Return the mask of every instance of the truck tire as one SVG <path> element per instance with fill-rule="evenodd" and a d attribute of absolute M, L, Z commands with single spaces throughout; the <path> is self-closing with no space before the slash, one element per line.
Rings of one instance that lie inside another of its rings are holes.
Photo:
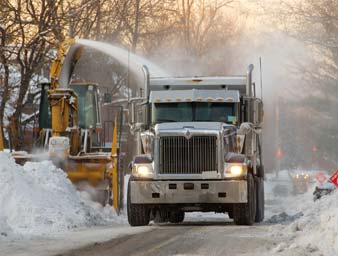
<path fill-rule="evenodd" d="M 127 209 L 128 221 L 131 226 L 144 226 L 149 224 L 150 218 L 150 214 L 149 210 L 146 205 L 142 204 L 133 204 L 131 203 L 130 194 L 130 181 L 128 184 L 127 203 Z"/>
<path fill-rule="evenodd" d="M 257 177 L 263 178 L 264 180 L 265 174 L 264 166 L 263 165 L 259 165 L 258 167 L 257 165 Z"/>
<path fill-rule="evenodd" d="M 262 222 L 264 219 L 264 213 L 265 209 L 264 202 L 264 179 L 260 177 L 259 176 L 256 180 L 256 196 L 257 194 L 256 203 L 256 213 L 255 222 Z"/>
<path fill-rule="evenodd" d="M 232 219 L 234 218 L 234 214 L 233 209 L 229 209 L 227 213 L 228 213 L 229 218 Z"/>
<path fill-rule="evenodd" d="M 247 183 L 248 201 L 247 203 L 243 203 L 237 204 L 234 205 L 233 214 L 235 224 L 240 225 L 251 225 L 255 222 L 256 210 L 256 193 L 255 182 L 253 177 L 252 174 L 248 173 L 247 178 Z"/>
<path fill-rule="evenodd" d="M 175 212 L 170 212 L 169 218 L 169 222 L 172 223 L 179 223 L 183 222 L 185 217 L 185 213 L 182 211 L 173 211 Z"/>

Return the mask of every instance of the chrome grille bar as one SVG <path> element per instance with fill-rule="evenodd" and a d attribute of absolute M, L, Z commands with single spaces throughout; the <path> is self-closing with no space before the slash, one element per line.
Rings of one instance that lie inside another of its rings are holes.
<path fill-rule="evenodd" d="M 203 135 L 199 136 L 195 135 L 188 139 L 183 136 L 170 136 L 160 137 L 160 157 L 159 174 L 201 174 L 202 172 L 213 171 L 217 171 L 217 137 L 215 136 Z"/>

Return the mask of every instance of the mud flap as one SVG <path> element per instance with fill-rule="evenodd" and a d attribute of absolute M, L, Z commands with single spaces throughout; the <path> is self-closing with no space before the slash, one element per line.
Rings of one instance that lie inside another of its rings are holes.
<path fill-rule="evenodd" d="M 264 180 L 262 177 L 258 177 L 255 179 L 256 183 L 256 211 L 255 222 L 262 222 L 264 218 Z"/>

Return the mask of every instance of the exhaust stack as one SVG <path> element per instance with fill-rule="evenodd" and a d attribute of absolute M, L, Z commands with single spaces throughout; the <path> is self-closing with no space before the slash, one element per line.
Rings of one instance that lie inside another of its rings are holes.
<path fill-rule="evenodd" d="M 247 78 L 246 89 L 246 93 L 247 97 L 252 97 L 252 72 L 254 68 L 254 65 L 252 64 L 250 64 L 247 69 Z"/>
<path fill-rule="evenodd" d="M 145 123 L 147 127 L 149 124 L 149 108 L 148 104 L 150 92 L 150 76 L 148 67 L 145 65 L 143 65 L 142 69 L 144 76 L 144 96 L 143 96 L 145 100 L 146 107 L 145 114 Z"/>
<path fill-rule="evenodd" d="M 142 69 L 144 76 L 144 94 L 145 94 L 144 96 L 147 102 L 149 100 L 150 88 L 149 89 L 150 83 L 150 76 L 148 67 L 145 65 L 143 65 Z"/>

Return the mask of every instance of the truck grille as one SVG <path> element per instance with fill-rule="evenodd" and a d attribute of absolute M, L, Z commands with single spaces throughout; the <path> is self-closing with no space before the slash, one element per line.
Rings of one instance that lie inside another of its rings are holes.
<path fill-rule="evenodd" d="M 168 136 L 166 137 L 160 137 L 160 161 L 159 174 L 200 174 L 207 171 L 217 171 L 217 136 L 192 136 L 189 140 L 183 136 Z"/>

